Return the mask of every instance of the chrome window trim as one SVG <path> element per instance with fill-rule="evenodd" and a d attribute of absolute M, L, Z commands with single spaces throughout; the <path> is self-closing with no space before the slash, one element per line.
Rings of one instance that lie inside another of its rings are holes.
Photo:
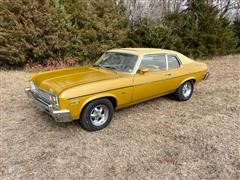
<path fill-rule="evenodd" d="M 179 64 L 179 67 L 177 68 L 173 68 L 176 69 L 183 67 L 183 65 L 181 61 L 177 55 L 173 54 L 167 54 L 165 55 L 167 59 L 167 70 L 171 70 L 173 69 L 169 69 L 168 62 L 168 56 L 172 56 L 176 58 Z"/>
<path fill-rule="evenodd" d="M 169 70 L 168 63 L 168 56 L 169 55 L 165 54 L 166 62 L 166 66 L 167 72 Z"/>

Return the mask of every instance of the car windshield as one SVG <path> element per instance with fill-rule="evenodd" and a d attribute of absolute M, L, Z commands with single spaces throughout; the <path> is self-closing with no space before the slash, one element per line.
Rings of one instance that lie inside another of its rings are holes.
<path fill-rule="evenodd" d="M 102 57 L 93 65 L 101 68 L 105 68 L 117 71 L 132 73 L 133 71 L 138 58 L 136 55 L 129 54 L 125 53 L 113 52 L 108 52 L 104 54 L 103 53 Z"/>

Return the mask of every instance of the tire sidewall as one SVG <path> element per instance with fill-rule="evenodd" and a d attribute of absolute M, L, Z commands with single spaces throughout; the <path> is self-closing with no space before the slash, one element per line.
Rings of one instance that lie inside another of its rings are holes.
<path fill-rule="evenodd" d="M 80 118 L 80 125 L 86 130 L 91 131 L 95 131 L 100 130 L 108 126 L 112 119 L 113 114 L 114 110 L 112 103 L 108 99 L 104 98 L 102 99 L 98 99 L 91 102 L 87 104 L 83 110 L 83 111 Z M 109 112 L 109 114 L 108 118 L 105 123 L 100 126 L 95 126 L 92 122 L 90 118 L 90 114 L 92 110 L 93 109 L 98 105 L 104 105 L 108 108 Z"/>
<path fill-rule="evenodd" d="M 192 81 L 187 81 L 183 83 L 180 87 L 178 91 L 179 98 L 178 96 L 178 98 L 182 101 L 186 101 L 190 99 L 193 93 L 194 89 L 194 85 Z M 187 83 L 190 82 L 191 86 L 191 92 L 189 96 L 187 97 L 186 98 L 183 94 L 183 86 Z"/>

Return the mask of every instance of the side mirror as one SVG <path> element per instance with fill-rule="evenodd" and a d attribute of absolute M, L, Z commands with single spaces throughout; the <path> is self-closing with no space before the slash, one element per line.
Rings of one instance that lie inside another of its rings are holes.
<path fill-rule="evenodd" d="M 148 68 L 143 68 L 145 69 L 140 69 L 139 68 L 138 73 L 142 75 L 150 71 L 149 70 Z"/>

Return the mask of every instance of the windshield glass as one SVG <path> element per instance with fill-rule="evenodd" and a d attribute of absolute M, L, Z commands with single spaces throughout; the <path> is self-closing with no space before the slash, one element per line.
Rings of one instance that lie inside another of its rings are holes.
<path fill-rule="evenodd" d="M 124 72 L 132 73 L 138 58 L 136 55 L 129 54 L 125 53 L 112 52 L 108 52 L 104 54 L 103 55 L 94 65 L 95 66 L 97 66 L 101 68 L 105 68 L 114 70 Z"/>

